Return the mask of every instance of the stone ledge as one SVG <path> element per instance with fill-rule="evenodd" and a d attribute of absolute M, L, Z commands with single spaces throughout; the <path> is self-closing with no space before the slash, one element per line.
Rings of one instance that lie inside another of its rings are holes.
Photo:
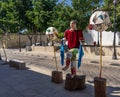
<path fill-rule="evenodd" d="M 86 56 L 87 55 L 100 55 L 100 48 L 97 46 L 83 46 L 83 48 Z M 54 51 L 52 46 L 32 46 L 32 51 L 38 51 L 49 52 L 53 52 Z M 102 51 L 103 49 L 103 51 L 102 55 L 105 56 L 112 56 L 113 54 L 113 46 L 103 46 Z M 117 55 L 120 56 L 120 46 L 116 46 Z M 56 52 L 59 52 L 59 48 L 61 47 L 57 46 L 54 48 L 58 51 Z"/>
<path fill-rule="evenodd" d="M 21 70 L 26 68 L 26 66 L 25 62 L 20 60 L 14 59 L 13 59 L 9 61 L 9 66 L 11 67 L 15 67 L 16 69 L 20 69 Z"/>

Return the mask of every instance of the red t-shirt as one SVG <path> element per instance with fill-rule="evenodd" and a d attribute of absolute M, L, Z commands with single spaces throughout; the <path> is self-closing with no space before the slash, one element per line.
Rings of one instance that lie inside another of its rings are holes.
<path fill-rule="evenodd" d="M 80 30 L 66 30 L 65 33 L 65 37 L 68 42 L 68 48 L 70 49 L 75 48 L 79 48 L 79 46 L 80 42 L 78 41 L 83 40 L 84 40 L 82 31 Z"/>

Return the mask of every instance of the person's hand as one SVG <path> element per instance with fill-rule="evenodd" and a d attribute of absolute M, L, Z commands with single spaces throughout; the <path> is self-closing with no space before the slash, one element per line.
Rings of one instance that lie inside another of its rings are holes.
<path fill-rule="evenodd" d="M 80 44 L 84 45 L 85 44 L 84 40 L 80 40 Z"/>

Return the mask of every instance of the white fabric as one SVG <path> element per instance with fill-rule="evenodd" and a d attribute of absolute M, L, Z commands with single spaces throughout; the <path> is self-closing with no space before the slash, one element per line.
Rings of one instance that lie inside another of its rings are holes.
<path fill-rule="evenodd" d="M 71 68 L 76 68 L 76 61 L 71 61 Z"/>
<path fill-rule="evenodd" d="M 48 27 L 46 31 L 47 36 L 49 34 L 51 34 L 58 33 L 57 29 L 54 27 Z"/>
<path fill-rule="evenodd" d="M 68 51 L 66 54 L 67 59 L 71 59 L 73 55 L 72 56 L 72 52 Z"/>
<path fill-rule="evenodd" d="M 47 34 L 48 39 L 53 41 L 57 39 L 58 32 L 56 28 L 54 27 L 48 27 L 46 31 L 46 36 Z"/>
<path fill-rule="evenodd" d="M 103 11 L 97 11 L 93 13 L 90 18 L 90 21 L 89 21 L 91 25 L 92 25 L 94 30 L 101 32 L 106 30 L 106 28 L 107 30 L 110 25 L 111 24 L 109 16 L 107 12 Z"/>

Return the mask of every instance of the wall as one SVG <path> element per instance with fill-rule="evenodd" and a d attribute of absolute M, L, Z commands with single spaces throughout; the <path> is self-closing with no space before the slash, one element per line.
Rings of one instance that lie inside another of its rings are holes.
<path fill-rule="evenodd" d="M 10 35 L 5 35 L 3 38 L 5 48 L 18 48 L 19 46 L 19 35 L 17 34 L 8 34 Z M 20 35 L 20 38 L 21 42 L 20 40 L 21 46 L 21 47 L 25 47 L 26 45 L 30 45 L 30 42 L 27 35 Z M 38 35 L 38 39 L 37 42 L 41 42 L 39 41 L 42 40 L 41 41 L 43 45 L 47 44 L 46 41 L 47 43 L 46 39 L 47 40 L 45 35 L 41 35 L 41 40 L 40 37 L 40 35 Z M 32 39 L 32 40 L 34 44 L 34 39 Z M 1 48 L 1 44 L 0 42 L 0 46 Z"/>
<path fill-rule="evenodd" d="M 95 43 L 98 44 L 98 38 L 100 42 L 100 33 L 94 30 L 90 30 L 92 31 L 89 31 L 89 33 L 84 33 L 85 41 L 88 45 L 93 45 L 93 42 L 97 42 Z M 105 31 L 103 31 L 102 34 L 102 45 L 105 46 L 112 46 L 113 45 L 114 33 L 110 31 L 109 32 Z M 119 45 L 120 41 L 120 32 L 117 32 L 116 35 L 116 45 Z M 99 38 L 98 36 L 99 34 Z"/>
<path fill-rule="evenodd" d="M 83 48 L 86 56 L 87 55 L 100 55 L 100 48 L 96 46 L 83 46 Z M 42 51 L 40 52 L 53 52 L 53 47 L 51 46 L 32 46 L 32 51 L 38 52 Z M 102 50 L 103 52 L 103 56 L 112 56 L 113 54 L 113 46 L 103 46 Z M 120 46 L 117 46 L 116 49 L 118 57 L 119 55 L 120 57 Z M 58 48 L 57 46 L 56 49 Z M 60 47 L 59 46 L 59 48 L 60 48 Z M 58 51 L 59 53 L 59 50 Z"/>

